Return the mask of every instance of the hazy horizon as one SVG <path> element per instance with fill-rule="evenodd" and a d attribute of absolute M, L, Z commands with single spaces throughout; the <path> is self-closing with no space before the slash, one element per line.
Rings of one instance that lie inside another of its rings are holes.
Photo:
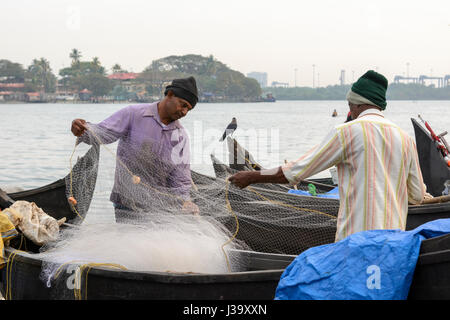
<path fill-rule="evenodd" d="M 341 69 L 346 71 L 346 84 L 350 83 L 369 69 L 378 70 L 392 82 L 395 75 L 414 76 L 424 75 L 441 76 L 450 74 L 450 2 L 442 0 L 418 1 L 393 1 L 381 0 L 375 3 L 347 0 L 340 1 L 322 0 L 304 4 L 298 1 L 230 1 L 219 3 L 203 0 L 186 2 L 174 0 L 168 3 L 153 3 L 138 0 L 120 1 L 113 0 L 75 1 L 39 0 L 2 1 L 0 16 L 0 26 L 3 31 L 0 48 L 0 58 L 20 63 L 26 68 L 36 58 L 44 57 L 48 59 L 54 72 L 70 65 L 69 52 L 76 47 L 82 54 L 82 60 L 91 60 L 96 55 L 108 72 L 116 62 L 129 71 L 140 72 L 154 60 L 172 55 L 198 54 L 204 56 L 211 55 L 231 68 L 246 74 L 253 71 L 267 72 L 269 86 L 272 81 L 287 82 L 291 86 L 313 86 L 313 63 L 315 66 L 315 87 L 338 84 Z"/>

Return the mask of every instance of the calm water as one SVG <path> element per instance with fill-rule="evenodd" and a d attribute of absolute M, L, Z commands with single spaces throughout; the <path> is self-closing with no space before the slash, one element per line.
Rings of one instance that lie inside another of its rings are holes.
<path fill-rule="evenodd" d="M 320 141 L 333 125 L 344 122 L 349 108 L 345 101 L 279 101 L 274 103 L 259 103 L 199 104 L 181 121 L 190 134 L 191 140 L 192 168 L 204 174 L 214 175 L 209 155 L 213 152 L 220 159 L 227 162 L 225 143 L 219 143 L 218 139 L 233 116 L 237 118 L 238 126 L 235 136 L 241 144 L 248 148 L 257 160 L 267 167 L 275 167 L 287 160 L 295 159 Z M 69 159 L 74 146 L 75 138 L 70 131 L 71 121 L 75 118 L 82 118 L 90 122 L 97 123 L 128 104 L 0 104 L 0 128 L 1 132 L 0 147 L 0 187 L 17 187 L 25 189 L 39 187 L 63 177 L 69 172 Z M 414 133 L 410 118 L 417 118 L 418 113 L 428 121 L 437 134 L 449 129 L 450 101 L 390 101 L 384 114 L 414 137 Z M 330 117 L 335 108 L 339 117 Z"/>

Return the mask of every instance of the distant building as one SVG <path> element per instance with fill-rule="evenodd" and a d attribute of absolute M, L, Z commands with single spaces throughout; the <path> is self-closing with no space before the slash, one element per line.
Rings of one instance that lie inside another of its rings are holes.
<path fill-rule="evenodd" d="M 268 87 L 267 86 L 267 73 L 265 72 L 251 72 L 247 74 L 247 77 L 257 80 L 261 87 L 262 88 Z"/>
<path fill-rule="evenodd" d="M 289 87 L 289 83 L 288 83 L 273 81 L 272 83 L 272 87 L 283 87 L 287 88 Z"/>
<path fill-rule="evenodd" d="M 25 84 L 23 83 L 0 83 L 0 91 L 20 91 L 24 89 L 25 88 Z"/>
<path fill-rule="evenodd" d="M 109 79 L 114 80 L 116 84 L 120 84 L 123 87 L 129 92 L 134 92 L 132 93 L 140 94 L 145 91 L 145 84 L 139 80 L 140 73 L 115 73 L 108 76 Z"/>
<path fill-rule="evenodd" d="M 78 95 L 80 99 L 80 100 L 85 101 L 89 101 L 91 99 L 92 95 L 92 91 L 91 91 L 86 88 L 82 90 L 78 93 Z"/>
<path fill-rule="evenodd" d="M 42 102 L 43 100 L 43 98 L 40 92 L 27 92 L 29 93 L 25 93 L 25 101 L 28 102 Z"/>

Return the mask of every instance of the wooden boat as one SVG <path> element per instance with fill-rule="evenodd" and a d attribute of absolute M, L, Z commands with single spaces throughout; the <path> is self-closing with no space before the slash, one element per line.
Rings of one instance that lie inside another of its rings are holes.
<path fill-rule="evenodd" d="M 0 190 L 0 209 L 8 208 L 14 201 L 23 200 L 35 203 L 47 213 L 58 220 L 66 216 L 67 221 L 75 224 L 79 223 L 78 215 L 73 209 L 67 200 L 69 196 L 69 191 L 66 187 L 69 183 L 70 177 L 70 173 L 64 178 L 60 179 L 52 183 L 39 188 L 6 194 Z M 78 199 L 82 198 L 86 199 L 84 206 L 78 205 L 77 208 L 78 214 L 84 217 L 88 210 L 94 192 L 98 170 L 99 146 L 92 146 L 82 158 L 80 158 L 74 166 L 73 171 L 78 173 L 72 176 L 73 182 L 73 196 Z M 83 180 L 83 190 L 77 187 Z"/>
<path fill-rule="evenodd" d="M 450 277 L 449 273 L 450 267 L 450 235 L 444 235 L 442 236 L 422 241 L 420 252 L 409 293 L 408 298 L 410 300 L 450 300 Z"/>
<path fill-rule="evenodd" d="M 242 190 L 232 186 L 228 189 L 228 196 L 231 207 L 239 216 L 240 229 L 237 238 L 247 243 L 253 250 L 270 253 L 289 254 L 297 254 L 311 247 L 333 242 L 336 228 L 336 218 L 339 207 L 339 201 L 335 199 L 328 199 L 286 193 L 287 189 L 265 188 L 271 185 L 256 185 Z M 44 187 L 1 196 L 4 204 L 9 202 L 4 198 L 10 198 L 10 202 L 16 200 L 23 200 L 32 201 L 51 215 L 58 219 L 65 217 L 72 224 L 78 223 L 76 216 L 67 200 L 66 180 L 70 177 L 66 177 Z M 411 230 L 422 224 L 432 220 L 450 217 L 450 202 L 413 206 L 409 206 L 409 210 L 406 229 Z M 216 199 L 226 207 L 225 196 L 226 180 L 211 177 L 192 171 L 192 178 L 198 189 L 208 197 Z M 85 172 L 90 175 L 96 175 L 97 167 L 92 159 L 99 156 L 97 148 L 91 148 L 86 155 L 77 162 L 76 166 L 86 168 Z M 230 214 L 220 220 L 234 233 L 235 227 L 235 220 Z M 264 223 L 258 218 L 263 213 L 270 214 L 270 219 L 265 219 Z M 89 206 L 85 208 L 78 208 L 79 213 L 84 216 Z M 95 179 L 86 179 L 94 182 L 88 189 L 93 192 L 95 184 Z M 320 211 L 315 217 L 310 211 Z M 28 248 L 33 248 L 33 244 L 27 242 Z M 74 177 L 74 179 L 82 179 L 86 177 Z M 92 198 L 92 194 L 83 196 Z M 227 166 L 226 170 L 234 171 Z M 254 237 L 255 234 L 264 236 Z M 75 194 L 80 191 L 74 189 Z"/>
<path fill-rule="evenodd" d="M 8 248 L 5 253 L 12 258 L 1 274 L 3 295 L 8 299 L 22 300 L 27 299 L 37 300 L 54 299 L 58 300 L 69 299 L 117 300 L 130 299 L 174 300 L 178 299 L 187 300 L 273 300 L 278 282 L 285 268 L 295 259 L 296 255 L 269 254 L 245 251 L 235 251 L 247 261 L 246 271 L 215 274 L 193 274 L 161 272 L 144 272 L 126 271 L 101 267 L 93 267 L 87 272 L 81 272 L 80 281 L 80 289 L 73 288 L 74 273 L 62 271 L 57 280 L 53 281 L 52 286 L 48 287 L 39 278 L 43 261 L 28 254 Z M 408 299 L 412 300 L 443 299 L 450 300 L 450 279 L 448 272 L 450 265 L 450 234 L 423 241 L 409 293 Z"/>
<path fill-rule="evenodd" d="M 427 130 L 419 124 L 414 118 L 411 119 L 414 129 L 417 149 L 419 158 L 420 166 L 425 184 L 426 184 L 428 192 L 434 196 L 441 196 L 445 187 L 444 185 L 447 180 L 450 180 L 450 170 L 442 155 L 437 148 L 431 136 Z"/>
<path fill-rule="evenodd" d="M 264 169 L 253 157 L 248 150 L 247 150 L 238 143 L 236 139 L 227 136 L 227 141 L 229 153 L 229 165 L 224 164 L 212 154 L 210 155 L 216 177 L 224 179 L 226 177 L 239 171 L 259 171 Z M 335 188 L 336 186 L 333 182 L 331 177 L 327 178 L 319 178 L 304 180 L 294 187 L 300 190 L 308 190 L 308 185 L 313 183 L 318 193 L 325 193 Z M 264 184 L 265 189 L 266 188 L 282 191 L 287 191 L 291 188 L 289 186 L 281 184 Z"/>
<path fill-rule="evenodd" d="M 441 195 L 443 187 L 443 182 L 450 178 L 449 170 L 442 156 L 436 148 L 429 134 L 412 118 L 416 136 L 416 141 L 421 169 L 424 176 L 424 180 L 430 193 L 436 196 Z M 235 139 L 228 137 L 228 149 L 232 150 L 229 155 L 230 162 L 230 166 L 225 165 L 212 155 L 211 157 L 216 175 L 222 177 L 243 170 L 247 171 L 263 169 L 248 151 L 239 144 Z M 450 218 L 450 202 L 434 203 L 416 205 L 409 205 L 406 230 L 411 230 L 427 222 L 438 219 L 446 218 Z M 318 192 L 328 192 L 332 186 L 330 183 L 331 178 L 326 178 L 328 182 L 315 179 L 307 180 L 307 182 L 297 185 L 298 189 L 307 190 L 307 184 L 311 183 L 315 184 Z M 273 189 L 275 191 L 286 191 L 287 186 L 274 184 L 271 186 L 268 184 L 262 184 L 261 188 Z M 257 204 L 252 204 L 254 211 L 263 210 L 263 208 L 257 208 Z M 289 199 L 289 203 L 295 203 L 295 194 Z M 434 168 L 437 168 L 438 175 L 433 173 Z M 320 199 L 321 203 L 325 199 Z M 449 177 L 444 179 L 442 176 Z M 424 154 L 429 156 L 422 156 Z M 432 193 L 435 190 L 439 190 Z"/>
<path fill-rule="evenodd" d="M 280 277 L 285 267 L 302 251 L 306 249 L 297 239 L 292 238 L 287 241 L 286 253 L 294 250 L 295 254 L 283 254 L 246 251 L 236 252 L 248 260 L 246 271 L 218 274 L 179 274 L 164 272 L 139 272 L 118 270 L 101 267 L 93 267 L 81 275 L 81 298 L 94 299 L 201 299 L 205 300 L 222 299 L 272 299 Z M 15 253 L 7 266 L 1 270 L 2 290 L 5 297 L 15 299 L 75 299 L 74 290 L 67 288 L 70 275 L 62 271 L 60 280 L 49 288 L 39 278 L 43 262 L 28 253 L 18 252 L 10 247 L 5 250 L 7 255 Z M 409 296 L 410 299 L 450 299 L 450 280 L 448 276 L 450 265 L 450 235 L 423 241 Z M 75 214 L 67 204 L 66 178 L 44 187 L 1 196 L 3 205 L 9 201 L 24 199 L 36 202 L 38 206 L 48 205 L 46 210 L 59 218 L 65 215 L 71 220 L 75 220 Z M 438 218 L 448 218 L 450 206 L 447 202 L 433 205 L 410 206 L 407 226 L 408 230 L 428 221 Z M 247 217 L 251 217 L 251 212 L 258 212 L 272 206 L 265 200 L 242 201 L 253 195 L 251 190 L 231 190 L 231 202 L 247 213 Z M 273 240 L 272 236 L 283 233 L 289 236 L 289 230 L 280 230 L 279 225 L 258 224 L 248 218 L 242 218 L 239 223 L 252 234 L 259 234 L 265 245 Z M 253 187 L 255 191 L 264 197 L 275 196 L 291 207 L 277 208 L 278 212 L 291 214 L 290 210 L 297 205 L 302 197 L 275 190 Z M 308 243 L 309 247 L 334 241 L 334 228 L 333 219 L 328 219 L 314 226 L 323 229 L 328 240 L 321 239 L 321 243 Z M 205 176 L 195 172 L 192 176 L 201 191 L 203 186 L 206 192 L 208 184 L 219 179 Z M 91 156 L 79 159 L 76 165 L 94 168 L 94 170 L 87 170 L 89 174 L 94 174 L 96 164 L 86 163 Z M 327 199 L 331 206 L 336 204 L 335 199 Z M 57 205 L 53 205 L 47 198 L 54 198 Z M 217 189 L 208 192 L 224 192 Z M 99 152 L 92 148 L 89 152 Z M 273 248 L 279 248 L 279 244 L 275 244 Z M 244 232 L 242 239 L 248 237 Z M 262 244 L 255 243 L 255 248 Z M 305 233 L 312 231 L 304 229 Z"/>
<path fill-rule="evenodd" d="M 104 300 L 123 299 L 172 300 L 178 299 L 187 300 L 222 300 L 273 299 L 278 282 L 283 271 L 296 256 L 289 255 L 270 254 L 246 251 L 235 251 L 234 254 L 239 254 L 247 263 L 244 271 L 214 274 L 177 273 L 167 272 L 140 272 L 114 269 L 103 267 L 93 267 L 87 272 L 83 272 L 80 279 L 81 287 L 79 298 L 83 299 Z M 68 299 L 75 299 L 76 289 L 67 283 L 73 283 L 74 273 L 66 273 L 67 267 L 49 287 L 39 278 L 43 262 L 29 254 L 16 252 L 10 248 L 6 250 L 7 255 L 15 253 L 2 275 L 3 291 L 5 298 L 18 300 L 29 299 L 55 299 L 59 300 Z"/>

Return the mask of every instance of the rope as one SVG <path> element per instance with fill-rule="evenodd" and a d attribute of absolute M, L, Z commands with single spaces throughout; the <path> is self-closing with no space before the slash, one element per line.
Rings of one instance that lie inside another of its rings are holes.
<path fill-rule="evenodd" d="M 15 258 L 18 252 L 24 252 L 26 251 L 18 250 L 14 250 L 8 257 L 8 259 L 6 267 L 6 286 L 5 299 L 8 300 L 12 300 L 12 268 L 14 261 Z"/>
<path fill-rule="evenodd" d="M 100 263 L 90 262 L 88 263 L 81 264 L 76 272 L 79 273 L 75 275 L 74 296 L 76 300 L 82 300 L 81 283 L 80 283 L 84 270 L 87 269 L 85 277 L 85 300 L 87 299 L 88 281 L 88 274 L 92 267 L 107 267 L 115 269 L 128 270 L 125 266 L 119 264 L 111 263 Z M 54 277 L 55 281 L 59 276 L 64 267 L 69 264 L 80 263 L 85 261 L 77 260 L 71 260 L 73 261 L 66 262 L 59 266 L 55 273 Z"/>
<path fill-rule="evenodd" d="M 226 204 L 227 208 L 234 217 L 236 222 L 236 230 L 234 234 L 223 244 L 221 248 L 226 260 L 229 272 L 231 272 L 231 268 L 229 260 L 227 255 L 224 249 L 225 246 L 232 242 L 235 238 L 239 231 L 239 223 L 237 215 L 236 215 L 232 209 L 228 196 L 229 185 L 230 183 L 228 179 L 226 179 L 226 183 L 225 194 Z"/>
<path fill-rule="evenodd" d="M 127 268 L 121 265 L 113 263 L 87 263 L 89 264 L 81 265 L 79 269 L 80 271 L 79 278 L 75 276 L 75 281 L 74 296 L 76 300 L 82 300 L 81 283 L 77 282 L 82 280 L 81 279 L 84 270 L 87 268 L 86 274 L 85 277 L 85 300 L 87 300 L 88 282 L 88 274 L 92 267 L 106 267 L 124 270 L 128 270 Z"/>

